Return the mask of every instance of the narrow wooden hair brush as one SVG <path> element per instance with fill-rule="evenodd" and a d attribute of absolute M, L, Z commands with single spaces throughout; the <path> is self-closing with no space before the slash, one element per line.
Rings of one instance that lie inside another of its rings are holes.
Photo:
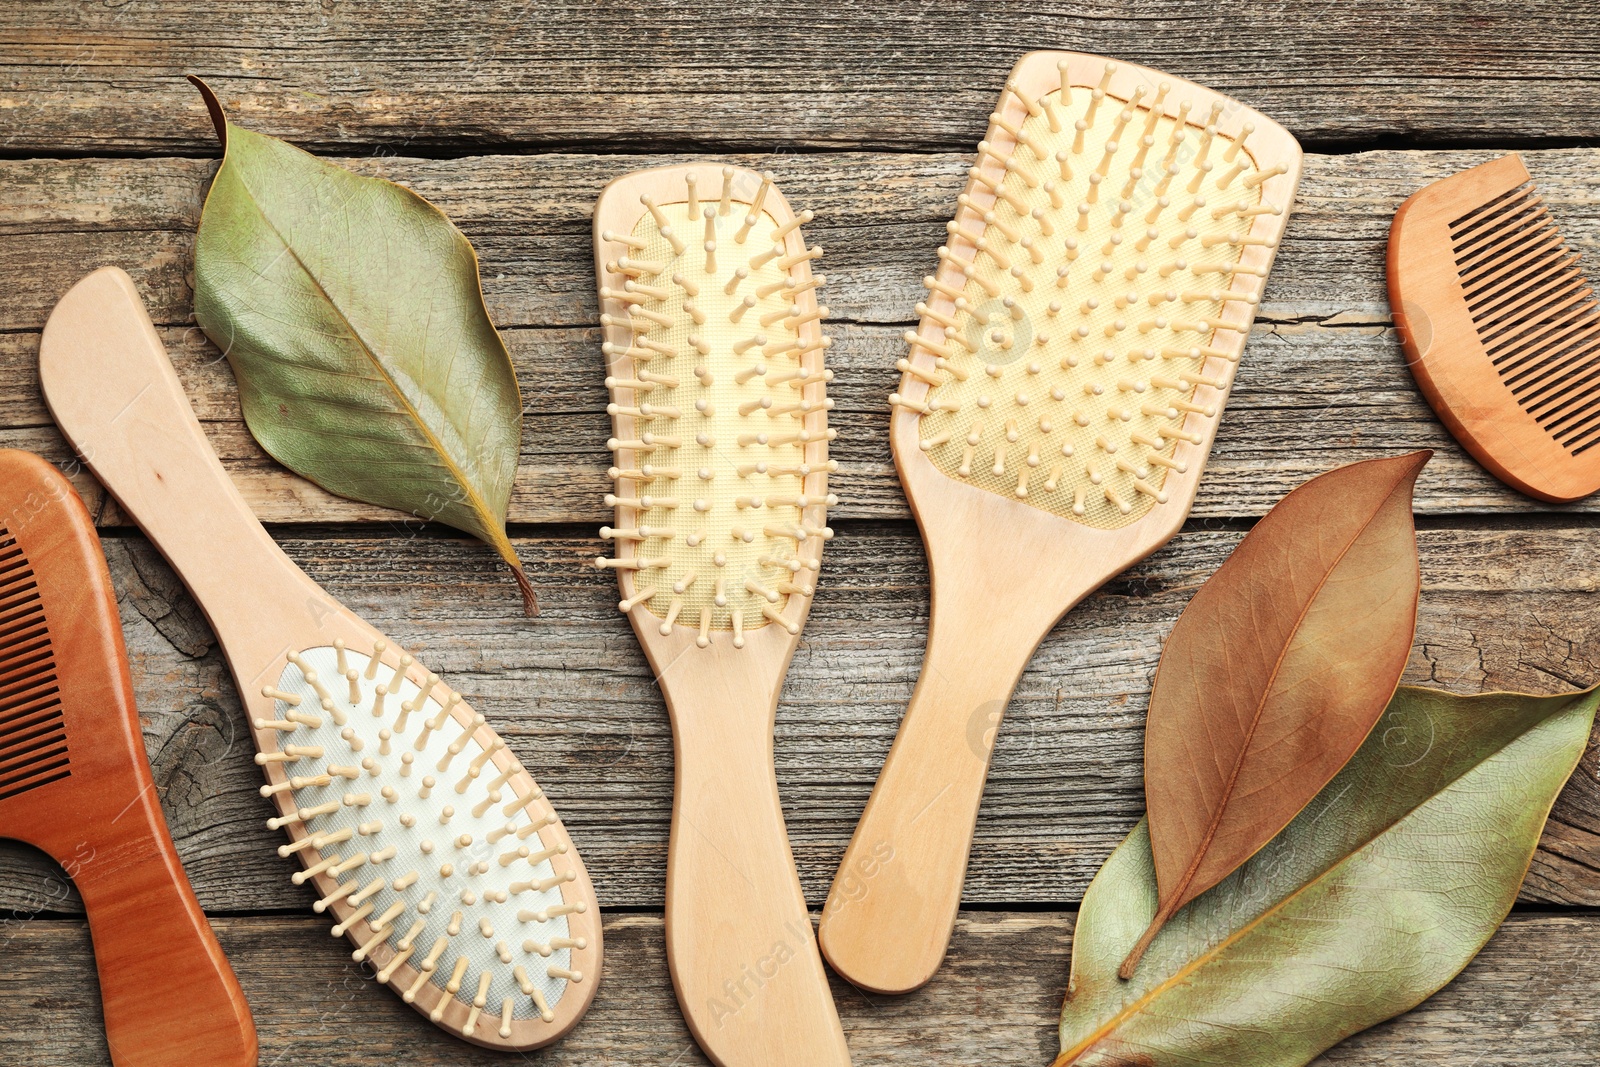
<path fill-rule="evenodd" d="M 617 572 L 625 611 L 657 675 L 674 730 L 676 773 L 666 892 L 667 959 L 687 1024 L 710 1059 L 722 1067 L 825 1067 L 848 1064 L 849 1057 L 792 859 L 774 775 L 772 737 L 777 699 L 813 594 L 828 530 L 828 442 L 824 318 L 811 265 L 822 249 L 806 247 L 799 227 L 813 216 L 793 213 L 767 174 L 701 164 L 630 173 L 606 186 L 595 211 L 595 248 L 611 405 L 615 525 L 600 531 L 617 549 L 597 563 Z"/>
<path fill-rule="evenodd" d="M 73 879 L 85 905 L 99 976 L 107 1043 L 115 1067 L 165 1067 L 187 1063 L 234 1067 L 255 1067 L 258 1039 L 246 1001 L 185 876 L 164 819 L 143 744 L 114 592 L 92 519 L 69 482 L 52 465 L 28 452 L 0 450 L 0 836 L 32 843 L 59 861 Z"/>
<path fill-rule="evenodd" d="M 966 863 L 999 718 L 1033 651 L 1058 619 L 1103 582 L 1169 540 L 1188 513 L 1296 187 L 1302 154 L 1288 131 L 1238 102 L 1153 70 L 1076 53 L 1026 54 L 1011 72 L 931 278 L 892 406 L 891 441 L 902 483 L 923 534 L 934 591 L 927 648 L 918 686 L 830 893 L 819 934 L 828 961 L 854 984 L 879 992 L 904 992 L 928 981 L 942 959 L 959 905 Z"/>
<path fill-rule="evenodd" d="M 1518 155 L 1512 154 L 1437 181 L 1411 196 L 1395 214 L 1388 251 L 1388 283 L 1392 310 L 1410 369 L 1431 406 L 1460 443 L 1500 480 L 1529 495 L 1552 502 L 1570 501 L 1600 490 L 1600 319 L 1600 306 Z"/>
<path fill-rule="evenodd" d="M 279 549 L 242 500 L 204 435 L 129 277 L 114 267 L 88 275 L 62 298 L 46 324 L 39 358 L 44 397 L 61 429 L 95 474 L 174 566 L 214 627 L 240 691 L 277 815 L 267 823 L 291 839 L 278 853 L 298 856 L 304 868 L 292 880 L 316 888 L 315 911 L 334 917 L 333 934 L 350 939 L 356 961 L 371 961 L 377 977 L 442 1028 L 479 1045 L 508 1050 L 533 1049 L 560 1038 L 583 1015 L 595 994 L 601 960 L 600 924 L 592 886 L 567 834 L 538 786 L 483 718 L 433 674 L 326 593 Z"/>

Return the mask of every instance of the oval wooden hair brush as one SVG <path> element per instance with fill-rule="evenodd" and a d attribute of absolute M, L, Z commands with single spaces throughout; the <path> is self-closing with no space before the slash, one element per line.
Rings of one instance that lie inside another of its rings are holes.
<path fill-rule="evenodd" d="M 29 453 L 5 449 L 0 452 L 0 835 L 40 847 L 66 868 L 84 901 L 99 975 L 107 1042 L 115 1067 L 169 1067 L 179 1063 L 255 1067 L 258 1039 L 246 1001 L 185 876 L 164 820 L 143 744 L 113 587 L 92 520 L 71 484 L 51 464 Z"/>
<path fill-rule="evenodd" d="M 315 911 L 334 917 L 333 935 L 349 938 L 357 961 L 371 961 L 377 976 L 442 1029 L 486 1047 L 520 1051 L 551 1043 L 571 1028 L 591 1004 L 600 974 L 601 934 L 593 888 L 566 832 L 535 782 L 480 715 L 438 678 L 321 589 L 283 553 L 251 513 L 209 444 L 127 274 L 104 267 L 79 282 L 60 301 L 45 327 L 39 358 L 44 397 L 59 426 L 94 473 L 175 567 L 215 630 L 241 693 L 277 816 L 267 822 L 291 838 L 279 855 L 297 855 L 304 867 L 293 879 L 316 888 Z"/>
<path fill-rule="evenodd" d="M 1235 101 L 1156 71 L 1073 52 L 1035 52 L 1020 59 L 993 116 L 920 312 L 890 423 L 894 460 L 926 545 L 933 595 L 926 654 L 917 687 L 828 898 L 818 936 L 829 962 L 854 984 L 878 992 L 903 992 L 927 982 L 942 959 L 952 929 L 998 721 L 1032 652 L 1057 620 L 1100 584 L 1171 539 L 1188 513 L 1297 184 L 1302 153 L 1287 130 Z"/>
<path fill-rule="evenodd" d="M 666 942 L 675 989 L 689 1027 L 710 1059 L 723 1067 L 848 1065 L 849 1057 L 788 844 L 773 768 L 773 725 L 778 694 L 809 608 L 825 540 L 829 474 L 824 319 L 810 265 L 822 249 L 805 247 L 800 228 L 811 213 L 795 216 L 767 174 L 702 164 L 630 173 L 606 186 L 595 211 L 594 232 L 611 405 L 615 526 L 600 531 L 616 548 L 597 565 L 617 572 L 625 611 L 657 676 L 673 724 L 676 772 L 666 891 Z"/>
<path fill-rule="evenodd" d="M 1394 217 L 1387 258 L 1390 301 L 1408 364 L 1430 405 L 1461 444 L 1497 477 L 1526 494 L 1555 503 L 1577 499 L 1600 490 L 1600 486 L 1600 306 L 1519 157 L 1512 154 L 1437 181 L 1408 198 Z"/>

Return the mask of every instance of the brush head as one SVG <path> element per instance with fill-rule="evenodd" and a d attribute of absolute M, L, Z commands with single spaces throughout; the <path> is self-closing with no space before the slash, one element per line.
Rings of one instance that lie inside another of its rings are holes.
<path fill-rule="evenodd" d="M 1441 180 L 1412 195 L 1395 215 L 1389 249 L 1389 288 L 1394 315 L 1410 367 L 1429 402 L 1459 441 L 1498 477 L 1529 495 L 1559 503 L 1600 490 L 1600 306 L 1518 156 L 1510 155 Z"/>
<path fill-rule="evenodd" d="M 897 421 L 915 420 L 914 432 L 894 435 L 897 452 L 910 440 L 943 475 L 1088 527 L 1117 530 L 1162 507 L 1186 514 L 1287 216 L 1299 170 L 1299 149 L 1282 128 L 1227 98 L 1160 73 L 1072 53 L 1032 53 L 1014 69 L 971 173 L 929 289 L 898 392 L 891 396 Z"/>
<path fill-rule="evenodd" d="M 824 279 L 810 270 L 821 248 L 806 248 L 800 227 L 812 214 L 794 215 L 767 175 L 731 167 L 692 166 L 642 172 L 617 180 L 603 193 L 594 221 L 613 427 L 610 506 L 616 507 L 616 526 L 601 529 L 616 551 L 596 564 L 618 572 L 624 612 L 639 610 L 645 627 L 667 637 L 686 627 L 702 649 L 722 640 L 743 648 L 745 632 L 772 625 L 797 635 L 816 581 L 827 529 L 829 443 L 826 350 L 817 291 Z"/>
<path fill-rule="evenodd" d="M 481 1045 L 531 1049 L 557 1038 L 583 1010 L 599 977 L 600 942 L 594 894 L 571 843 L 543 793 L 481 716 L 402 651 L 377 638 L 360 651 L 339 640 L 288 654 L 260 696 L 274 712 L 252 723 L 264 743 L 255 761 L 269 771 L 262 794 L 278 799 L 280 813 L 267 827 L 287 829 L 292 840 L 279 855 L 302 857 L 295 883 L 315 882 L 319 894 L 313 910 L 335 917 L 334 935 L 349 938 L 356 961 L 371 961 L 378 977 L 439 1025 Z"/>

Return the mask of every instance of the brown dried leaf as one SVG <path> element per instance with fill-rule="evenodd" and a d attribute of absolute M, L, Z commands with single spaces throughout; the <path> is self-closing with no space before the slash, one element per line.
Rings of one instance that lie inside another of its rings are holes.
<path fill-rule="evenodd" d="M 1145 774 L 1152 849 L 1159 893 L 1158 913 L 1120 970 L 1127 979 L 1152 938 L 1178 909 L 1222 880 L 1282 830 L 1351 758 L 1377 721 L 1397 686 L 1414 636 L 1420 581 L 1411 506 L 1413 482 L 1432 453 L 1425 451 L 1395 458 L 1355 463 L 1316 478 L 1286 496 L 1251 532 L 1189 604 L 1166 643 L 1153 687 L 1146 735 Z"/>

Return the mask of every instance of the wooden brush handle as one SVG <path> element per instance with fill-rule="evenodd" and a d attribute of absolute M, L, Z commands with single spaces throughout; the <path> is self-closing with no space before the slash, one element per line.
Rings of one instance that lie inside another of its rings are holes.
<path fill-rule="evenodd" d="M 41 343 L 40 368 L 43 395 L 58 425 L 97 477 L 179 572 L 236 663 L 266 663 L 282 652 L 278 644 L 290 621 L 301 623 L 328 599 L 277 547 L 238 492 L 205 435 L 131 279 L 119 268 L 105 267 L 83 278 L 61 299 L 47 323 Z"/>
<path fill-rule="evenodd" d="M 776 695 L 774 682 L 741 686 L 733 664 L 723 676 L 705 676 L 689 707 L 684 685 L 662 686 L 674 708 L 676 777 L 667 874 L 666 943 L 675 989 L 688 1025 L 707 1056 L 720 1067 L 848 1067 L 850 1060 L 788 842 L 772 763 L 772 726 Z"/>
<path fill-rule="evenodd" d="M 99 978 L 107 1043 L 115 1067 L 171 1067 L 182 1064 L 255 1067 L 258 1060 L 256 1033 L 245 1000 L 197 902 L 186 889 L 187 881 L 162 825 L 153 792 L 145 792 L 116 819 L 115 832 L 71 860 L 73 879 L 85 903 Z"/>
<path fill-rule="evenodd" d="M 830 965 L 855 985 L 879 993 L 905 993 L 927 983 L 943 959 L 958 911 L 970 847 L 994 745 L 1009 698 L 1036 647 L 1059 615 L 1054 605 L 1040 612 L 1041 598 L 997 596 L 986 584 L 962 585 L 962 576 L 947 590 L 936 589 L 928 643 L 919 680 L 892 747 L 836 875 L 819 928 L 820 944 Z"/>

